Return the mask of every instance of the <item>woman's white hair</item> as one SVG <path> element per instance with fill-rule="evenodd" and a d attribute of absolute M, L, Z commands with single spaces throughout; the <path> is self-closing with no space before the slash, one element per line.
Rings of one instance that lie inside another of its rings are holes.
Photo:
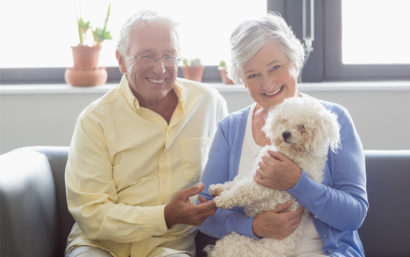
<path fill-rule="evenodd" d="M 258 19 L 248 20 L 240 24 L 233 32 L 231 36 L 231 63 L 228 69 L 228 76 L 236 83 L 242 83 L 241 75 L 244 65 L 267 43 L 272 43 L 277 42 L 286 55 L 295 66 L 299 74 L 302 68 L 304 60 L 304 50 L 301 42 L 297 39 L 292 30 L 287 24 L 285 20 L 277 13 L 269 13 L 268 15 Z"/>
<path fill-rule="evenodd" d="M 143 10 L 136 13 L 127 20 L 122 26 L 120 32 L 119 38 L 116 49 L 121 55 L 126 56 L 128 51 L 129 45 L 130 34 L 132 33 L 133 29 L 140 26 L 153 25 L 161 25 L 169 27 L 170 31 L 175 34 L 176 38 L 176 44 L 177 54 L 179 55 L 180 51 L 179 38 L 178 33 L 176 28 L 178 24 L 171 19 L 171 18 L 164 16 L 159 15 L 157 12 L 150 10 Z"/>

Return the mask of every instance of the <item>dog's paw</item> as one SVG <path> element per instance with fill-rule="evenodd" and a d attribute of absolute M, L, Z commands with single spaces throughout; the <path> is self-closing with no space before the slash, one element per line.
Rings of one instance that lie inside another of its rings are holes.
<path fill-rule="evenodd" d="M 224 190 L 224 188 L 222 184 L 214 184 L 209 186 L 208 190 L 212 197 L 215 197 L 220 195 Z"/>
<path fill-rule="evenodd" d="M 223 209 L 230 209 L 234 207 L 235 205 L 235 203 L 233 199 L 225 197 L 223 195 L 219 195 L 221 196 L 218 196 L 213 199 L 217 207 Z"/>

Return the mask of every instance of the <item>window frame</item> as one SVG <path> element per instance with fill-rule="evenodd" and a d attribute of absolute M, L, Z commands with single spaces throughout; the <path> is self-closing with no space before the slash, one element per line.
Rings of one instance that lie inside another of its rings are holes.
<path fill-rule="evenodd" d="M 342 64 L 342 0 L 332 0 L 330 1 L 323 1 L 324 21 L 324 39 L 326 43 L 324 55 L 324 63 L 326 68 L 324 74 L 324 80 L 329 81 L 347 81 L 354 80 L 358 81 L 365 80 L 410 80 L 410 64 Z"/>

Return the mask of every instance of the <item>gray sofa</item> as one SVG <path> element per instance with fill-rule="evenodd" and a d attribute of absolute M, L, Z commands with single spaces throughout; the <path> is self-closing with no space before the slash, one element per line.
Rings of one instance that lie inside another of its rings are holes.
<path fill-rule="evenodd" d="M 0 257 L 20 257 L 25 256 L 36 257 L 63 256 L 67 236 L 74 221 L 67 210 L 64 183 L 64 172 L 68 151 L 68 147 L 55 147 L 37 146 L 16 149 L 0 156 Z M 366 220 L 359 231 L 367 257 L 380 256 L 386 257 L 403 256 L 410 256 L 410 150 L 402 151 L 392 151 L 366 151 L 367 184 L 370 207 Z"/>

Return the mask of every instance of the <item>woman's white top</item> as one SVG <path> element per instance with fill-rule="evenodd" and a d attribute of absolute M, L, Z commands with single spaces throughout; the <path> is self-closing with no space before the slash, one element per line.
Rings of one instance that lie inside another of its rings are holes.
<path fill-rule="evenodd" d="M 263 146 L 258 145 L 255 141 L 253 136 L 252 127 L 252 119 L 256 104 L 253 104 L 250 109 L 248 115 L 242 149 L 239 165 L 238 172 L 238 176 L 248 176 L 257 166 L 256 160 Z"/>
<path fill-rule="evenodd" d="M 255 108 L 256 104 L 253 104 L 250 109 L 247 120 L 241 155 L 238 171 L 238 176 L 248 176 L 257 166 L 256 160 L 258 156 L 260 151 L 264 147 L 257 144 L 254 139 L 252 129 L 252 123 L 253 115 Z M 308 219 L 302 224 L 302 236 L 300 240 L 296 245 L 289 257 L 302 257 L 324 256 L 321 250 L 324 244 L 320 238 L 315 228 L 313 222 L 311 214 Z"/>

